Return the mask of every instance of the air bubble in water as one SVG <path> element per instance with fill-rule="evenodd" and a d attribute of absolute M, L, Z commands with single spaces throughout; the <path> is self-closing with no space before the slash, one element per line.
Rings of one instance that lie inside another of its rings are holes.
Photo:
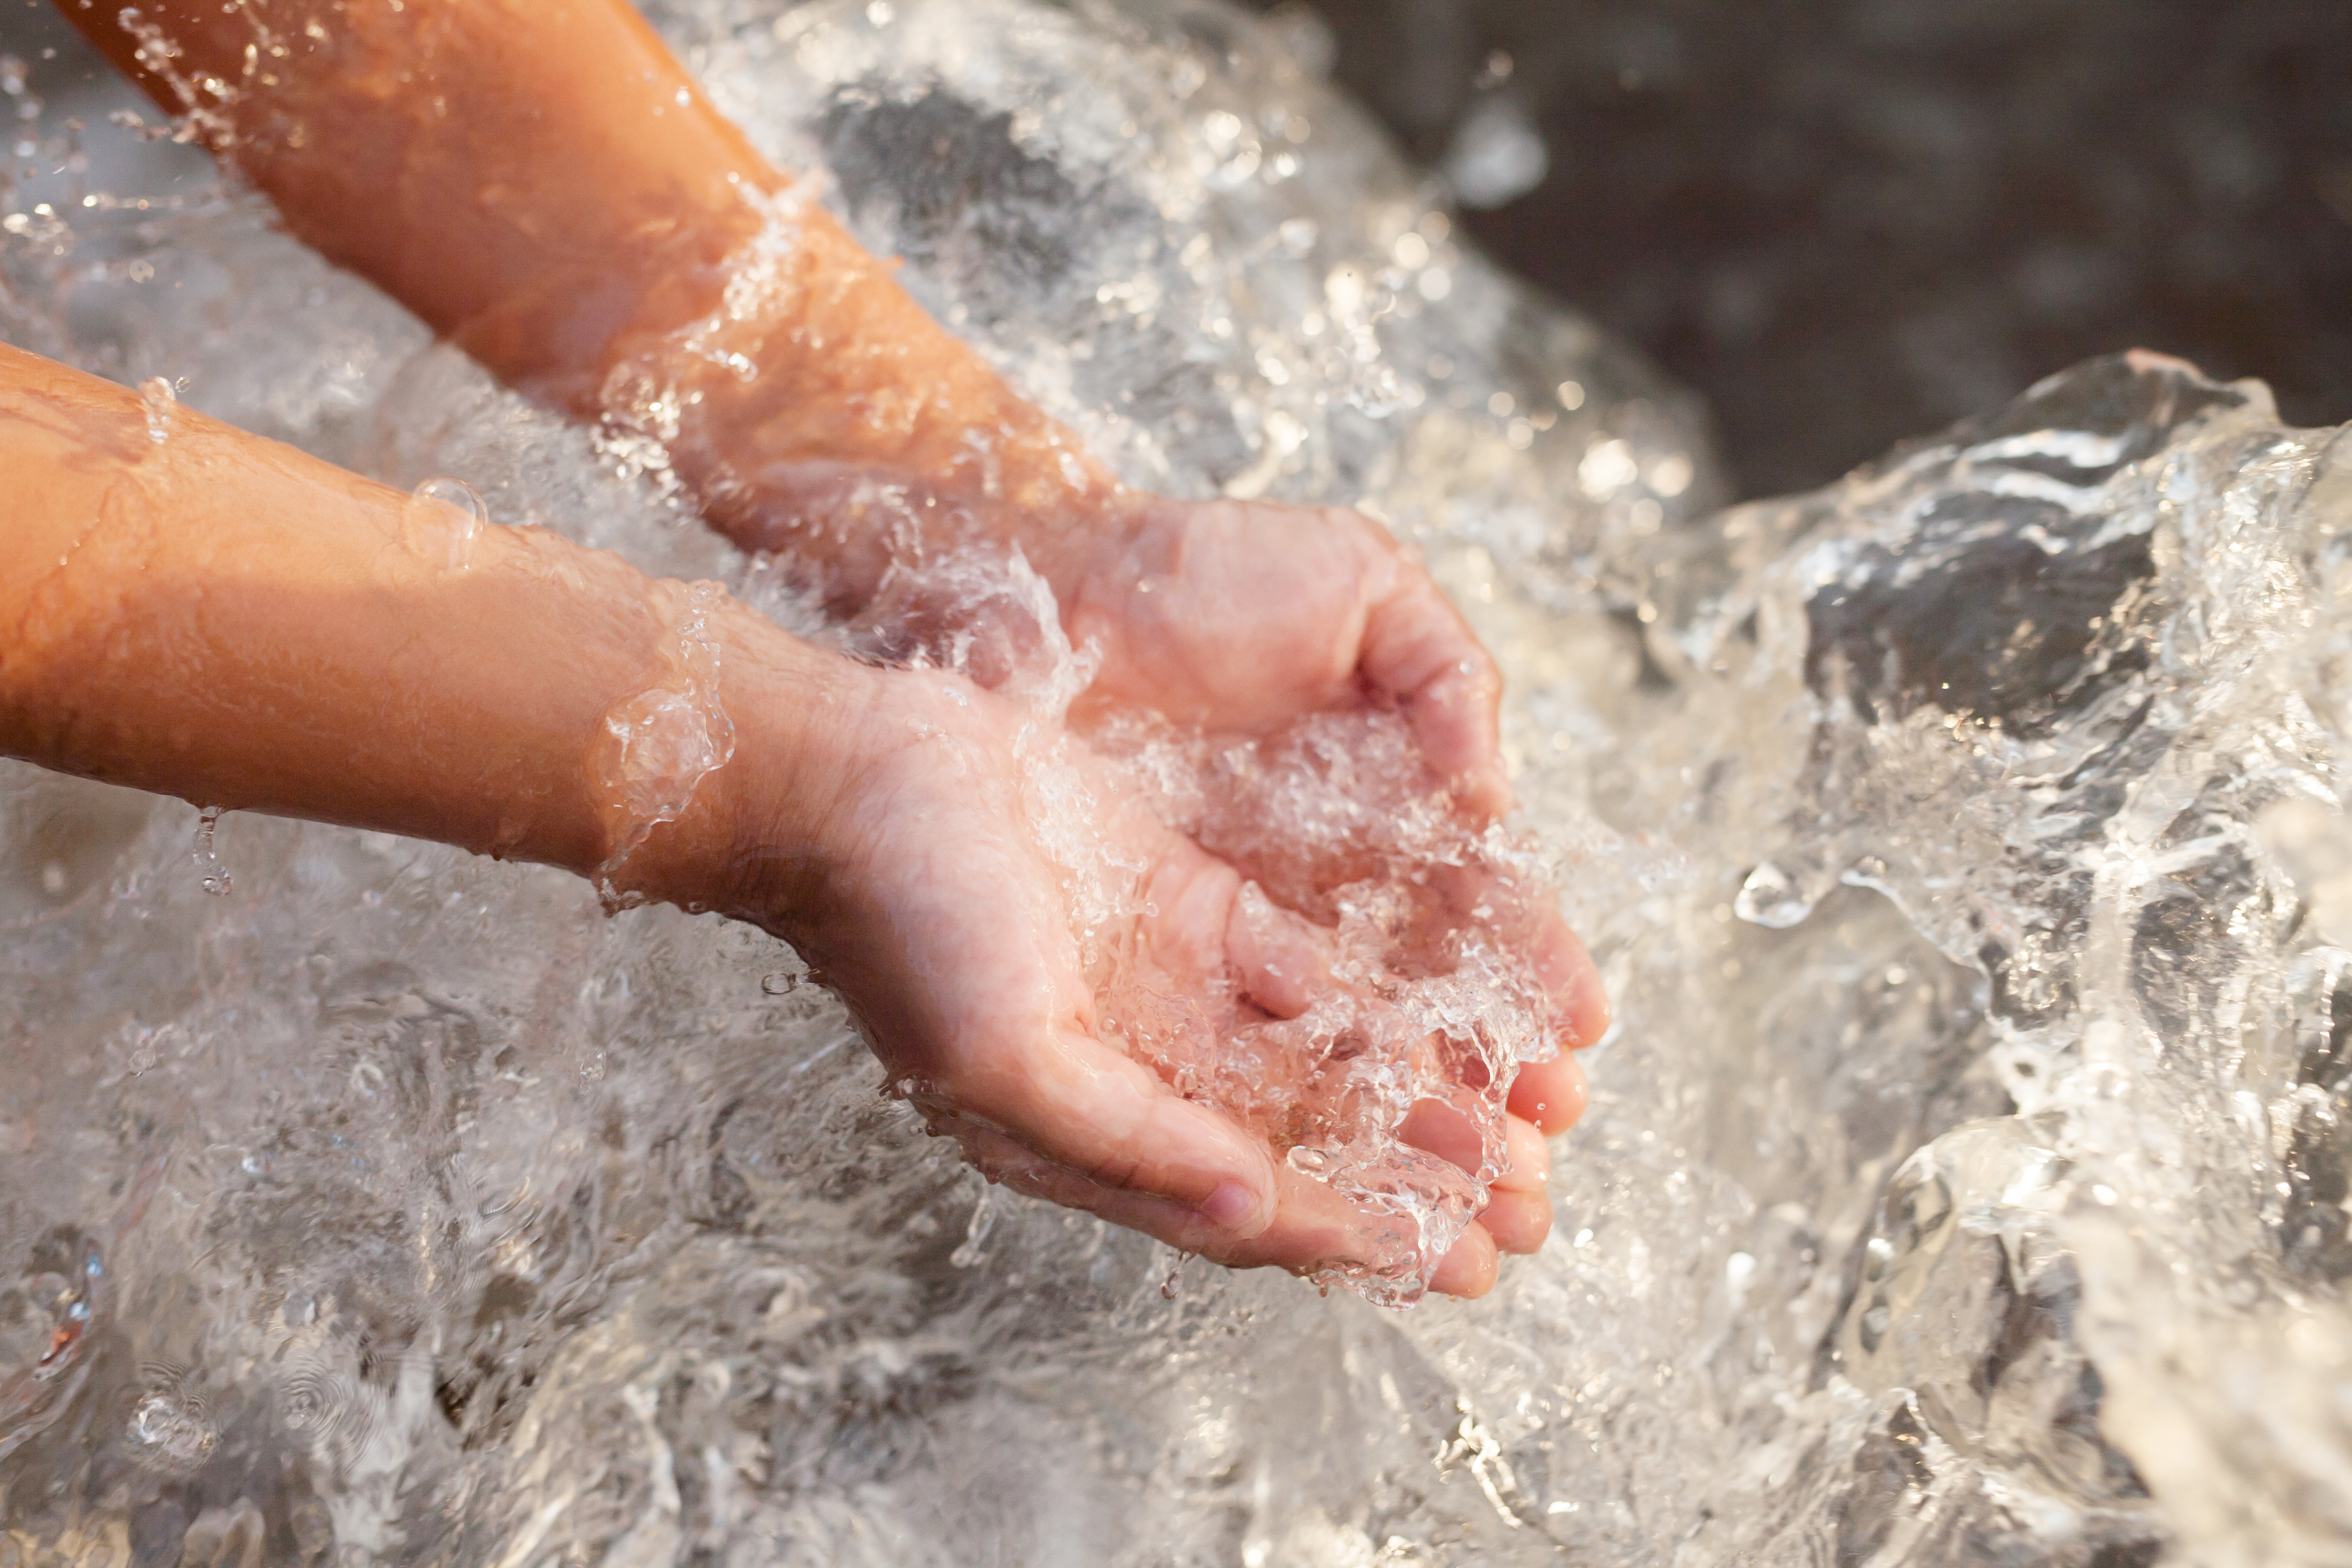
<path fill-rule="evenodd" d="M 177 397 L 172 384 L 164 378 L 158 376 L 146 379 L 140 385 L 139 391 L 144 413 L 147 434 L 151 442 L 159 445 L 168 440 L 177 407 Z"/>
<path fill-rule="evenodd" d="M 404 537 L 412 552 L 435 565 L 463 572 L 469 566 L 474 547 L 488 522 L 488 508 L 479 493 L 465 480 L 447 477 L 434 477 L 417 485 L 404 514 Z"/>
<path fill-rule="evenodd" d="M 202 875 L 204 889 L 209 896 L 225 896 L 234 889 L 233 877 L 215 853 L 215 842 L 217 825 L 224 813 L 221 807 L 206 807 L 202 810 L 195 833 L 193 857 Z"/>

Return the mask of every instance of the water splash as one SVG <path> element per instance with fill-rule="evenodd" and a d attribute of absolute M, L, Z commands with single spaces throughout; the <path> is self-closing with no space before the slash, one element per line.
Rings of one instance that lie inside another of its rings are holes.
<path fill-rule="evenodd" d="M 1799 924 L 1811 914 L 1818 900 L 1804 896 L 1788 872 L 1769 861 L 1759 864 L 1743 881 L 1732 908 L 1738 918 L 1751 923 L 1779 931 Z"/>
<path fill-rule="evenodd" d="M 1096 1029 L 1186 1095 L 1217 1106 L 1280 1151 L 1306 1151 L 1291 1165 L 1345 1195 L 1370 1220 L 1360 1251 L 1315 1276 L 1392 1305 L 1412 1305 L 1507 1168 L 1506 1099 L 1520 1062 L 1551 1057 L 1563 1032 L 1522 953 L 1523 911 L 1543 895 L 1541 857 L 1530 841 L 1463 823 L 1397 714 L 1318 714 L 1255 742 L 1213 737 L 1145 719 L 1122 720 L 1076 742 L 1061 721 L 1092 673 L 1092 655 L 1069 645 L 1050 590 L 1022 560 L 965 552 L 897 569 L 861 619 L 861 651 L 919 668 L 949 669 L 1019 703 L 1030 717 L 1015 746 L 1027 831 L 1062 873 L 1064 904 L 1096 994 Z M 1255 952 L 1294 955 L 1299 997 L 1285 1005 L 1227 975 L 1209 994 L 1168 975 L 1147 938 L 1151 867 L 1100 830 L 1115 802 L 1131 797 L 1244 876 L 1235 913 Z M 1409 1144 L 1407 1118 L 1433 1104 L 1450 1108 L 1477 1141 L 1478 1158 L 1466 1169 Z M 1305 971 L 1327 966 L 1329 984 L 1308 984 Z"/>
<path fill-rule="evenodd" d="M 995 1224 L 997 1212 L 993 1195 L 997 1190 L 993 1184 L 984 1184 L 980 1187 L 961 1243 L 949 1258 L 951 1267 L 960 1269 L 969 1269 L 979 1266 L 984 1259 L 987 1242 Z"/>
<path fill-rule="evenodd" d="M 50 1549 L 177 1521 L 184 1560 L 219 1542 L 289 1541 L 376 1561 L 605 1559 L 622 1541 L 783 1561 L 1113 1560 L 1537 1563 L 2331 1562 L 2346 1534 L 2347 988 L 2341 790 L 2351 661 L 2340 585 L 2352 500 L 2337 435 L 2283 428 L 2262 394 L 2144 359 L 2096 365 L 1817 495 L 1702 519 L 1714 482 L 1675 406 L 1587 325 L 1511 291 L 1357 122 L 1240 16 L 1205 5 L 896 5 L 886 38 L 859 7 L 819 3 L 755 20 L 702 3 L 650 8 L 771 153 L 834 162 L 842 207 L 925 296 L 1126 465 L 1167 489 L 1365 501 L 1423 547 L 1512 678 L 1505 732 L 1541 859 L 1600 955 L 1620 1008 L 1585 1126 L 1554 1150 L 1559 1231 L 1485 1302 L 1392 1317 L 1285 1279 L 1191 1268 L 1176 1311 L 1154 1247 L 1078 1216 L 996 1192 L 984 1267 L 951 1267 L 972 1220 L 971 1177 L 875 1079 L 850 1023 L 814 987 L 771 998 L 750 982 L 795 966 L 766 938 L 658 910 L 611 921 L 562 877 L 371 836 L 241 818 L 239 868 L 271 892 L 225 923 L 184 875 L 185 816 L 16 770 L 0 773 L 0 961 L 28 1073 L 0 1079 L 0 1460 L 69 1479 L 8 1494 L 8 1530 Z M 566 433 L 225 201 L 137 251 L 163 275 L 222 257 L 284 311 L 71 317 L 30 195 L 0 249 L 25 340 L 101 362 L 71 324 L 109 319 L 112 353 L 197 370 L 224 416 L 400 475 L 474 474 L 500 507 L 793 616 L 770 569 L 723 558 Z M 221 1438 L 188 1479 L 131 1461 L 131 1369 L 169 1362 Z M 1741 918 L 1740 892 L 1769 863 L 1808 907 L 1779 927 Z M 103 1282 L 77 1274 L 89 1236 L 106 1237 Z M 86 1483 L 137 1471 L 138 1498 Z"/>
<path fill-rule="evenodd" d="M 605 716 L 604 730 L 610 742 L 600 765 L 599 781 L 612 849 L 597 873 L 597 886 L 609 911 L 631 906 L 632 895 L 618 889 L 614 879 L 652 829 L 682 815 L 703 779 L 732 759 L 736 730 L 719 696 L 720 647 L 708 622 L 727 594 L 723 584 L 707 581 L 688 584 L 667 584 L 677 619 L 667 645 L 659 653 L 665 668 L 662 683 L 624 701 Z"/>

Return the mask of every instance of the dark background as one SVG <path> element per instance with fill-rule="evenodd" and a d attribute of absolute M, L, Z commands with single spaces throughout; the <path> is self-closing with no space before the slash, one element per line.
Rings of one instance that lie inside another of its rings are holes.
<path fill-rule="evenodd" d="M 1336 75 L 1423 162 L 1442 166 L 1465 114 L 1480 97 L 1508 99 L 1542 134 L 1550 170 L 1536 190 L 1467 220 L 1489 252 L 1631 338 L 1708 400 L 1743 493 L 1811 487 L 1895 442 L 1990 405 L 2071 362 L 2129 345 L 2168 350 L 2222 375 L 2266 378 L 2294 422 L 2352 419 L 2352 0 L 1311 0 L 1336 41 Z"/>

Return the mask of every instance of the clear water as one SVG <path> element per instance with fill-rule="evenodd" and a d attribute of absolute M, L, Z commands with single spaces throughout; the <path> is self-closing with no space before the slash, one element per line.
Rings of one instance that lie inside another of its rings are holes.
<path fill-rule="evenodd" d="M 585 883 L 383 837 L 228 816 L 200 842 L 194 809 L 9 767 L 0 782 L 0 1563 L 966 1564 L 1938 1563 L 2341 1563 L 2351 1531 L 2352 855 L 2336 784 L 2352 708 L 2352 487 L 2335 433 L 2282 429 L 2262 392 L 2148 360 L 2093 364 L 1819 495 L 1719 513 L 1696 414 L 1577 319 L 1490 271 L 1278 31 L 1202 5 L 701 3 L 656 12 L 724 105 L 779 159 L 831 171 L 830 198 L 936 309 L 1139 479 L 1171 489 L 1359 501 L 1419 541 L 1505 663 L 1524 814 L 1608 973 L 1622 1024 L 1591 1057 L 1595 1108 L 1554 1152 L 1559 1230 L 1486 1301 L 1390 1312 L 1274 1275 L 1230 1276 L 1077 1216 L 989 1191 L 926 1140 L 787 949 L 749 931 L 656 909 L 606 917 Z M 538 521 L 787 610 L 769 581 L 666 502 L 640 460 L 530 412 L 372 292 L 300 252 L 187 151 L 108 123 L 129 92 L 20 112 L 0 222 L 0 333 L 404 484 L 462 477 L 499 522 Z"/>

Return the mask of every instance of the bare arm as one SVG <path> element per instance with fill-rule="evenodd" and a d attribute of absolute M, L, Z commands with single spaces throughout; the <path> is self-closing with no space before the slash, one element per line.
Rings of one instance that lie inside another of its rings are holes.
<path fill-rule="evenodd" d="M 467 546 L 463 516 L 175 407 L 158 443 L 139 395 L 0 345 L 0 752 L 61 770 L 230 808 L 247 808 L 400 832 L 591 874 L 612 857 L 629 824 L 608 780 L 620 759 L 605 720 L 642 695 L 688 685 L 675 652 L 688 592 L 542 531 L 487 528 Z M 735 605 L 721 605 L 712 618 L 721 686 L 794 691 L 816 722 L 849 668 Z M 717 806 L 659 832 L 635 871 L 661 894 L 681 889 L 733 845 L 738 829 Z M 800 756 L 795 736 L 746 726 L 740 743 L 771 751 L 751 765 L 777 778 L 824 777 L 825 752 Z"/>
<path fill-rule="evenodd" d="M 390 291 L 509 383 L 582 418 L 643 423 L 713 522 L 748 548 L 786 551 L 816 567 L 836 609 L 863 605 L 894 560 L 953 541 L 1017 544 L 1054 588 L 1067 630 L 1104 651 L 1091 703 L 1140 706 L 1214 729 L 1258 733 L 1319 709 L 1391 702 L 1411 715 L 1431 769 L 1476 816 L 1505 809 L 1494 665 L 1424 571 L 1377 525 L 1343 510 L 1171 502 L 1120 489 L 1067 432 L 1018 396 L 719 116 L 625 0 L 274 0 L 267 6 L 207 0 L 60 0 L 67 16 L 275 200 L 292 232 Z M 903 490 L 905 500 L 876 497 L 874 480 Z"/>
<path fill-rule="evenodd" d="M 679 425 L 663 433 L 673 460 L 713 521 L 751 548 L 792 547 L 836 569 L 835 597 L 856 603 L 877 579 L 890 545 L 885 530 L 802 526 L 839 509 L 848 476 L 882 477 L 981 508 L 965 523 L 1022 531 L 1034 563 L 1063 519 L 1108 493 L 1108 482 L 1062 432 L 927 316 L 857 245 L 720 117 L 625 0 L 405 0 L 405 5 L 281 0 L 266 7 L 201 0 L 65 3 L 62 11 L 173 115 L 188 116 L 212 147 L 273 197 L 292 233 L 384 289 L 510 384 L 590 421 L 674 399 Z"/>
<path fill-rule="evenodd" d="M 735 735 L 734 750 L 617 868 L 624 890 L 749 920 L 799 943 L 866 1025 L 878 1055 L 932 1121 L 1005 1180 L 1233 1263 L 1304 1268 L 1393 1259 L 1406 1238 L 1275 1161 L 1268 1147 L 1217 1111 L 1181 1098 L 1105 1037 L 1055 859 L 1041 849 L 1020 756 L 1035 715 L 943 672 L 871 670 L 799 641 L 720 595 L 646 578 L 621 560 L 534 529 L 467 528 L 467 518 L 176 408 L 156 441 L 138 395 L 0 346 L 0 755 L 210 804 L 394 831 L 598 875 L 643 820 L 615 792 L 616 724 L 690 687 Z M 1157 994 L 1216 1006 L 1251 951 L 1235 936 L 1242 876 L 1168 829 L 1106 775 L 1086 830 L 1103 835 L 1106 862 L 1136 868 L 1160 900 L 1128 900 L 1123 949 L 1155 966 Z M 1435 1289 L 1475 1295 L 1493 1282 L 1497 1234 L 1525 1249 L 1549 1228 L 1537 1144 L 1519 1137 L 1520 1170 L 1433 1277 Z M 680 662 L 678 637 L 699 616 L 710 657 Z"/>
<path fill-rule="evenodd" d="M 619 559 L 530 529 L 466 529 L 468 519 L 187 412 L 173 409 L 159 442 L 137 395 L 0 346 L 0 755 L 211 804 L 394 831 L 597 875 L 634 841 L 614 880 L 628 892 L 744 918 L 794 941 L 841 991 L 895 1079 L 916 1084 L 924 1114 L 1003 1180 L 1239 1266 L 1394 1262 L 1402 1242 L 1214 1110 L 1181 1099 L 1121 1049 L 1079 955 L 1057 862 L 1042 851 L 1020 757 L 1036 716 L 940 672 L 871 670 L 802 643 L 722 595 L 646 578 Z M 1085 830 L 1101 835 L 1106 861 L 1142 868 L 1128 933 L 1106 938 L 1152 972 L 1151 994 L 1213 1010 L 1264 956 L 1236 914 L 1243 877 L 1166 827 L 1105 774 Z M 1550 1226 L 1538 1128 L 1563 1128 L 1582 1106 L 1581 1076 L 1568 1058 L 1528 1069 L 1514 1090 L 1513 1171 L 1430 1281 L 1438 1290 L 1477 1295 L 1493 1283 L 1496 1247 L 1531 1250 Z M 693 782 L 673 820 L 635 842 L 640 814 L 615 795 L 616 725 L 689 685 L 735 737 L 732 758 Z M 680 668 L 678 633 L 697 616 L 711 656 Z M 1319 941 L 1312 927 L 1283 914 L 1297 941 Z"/>

